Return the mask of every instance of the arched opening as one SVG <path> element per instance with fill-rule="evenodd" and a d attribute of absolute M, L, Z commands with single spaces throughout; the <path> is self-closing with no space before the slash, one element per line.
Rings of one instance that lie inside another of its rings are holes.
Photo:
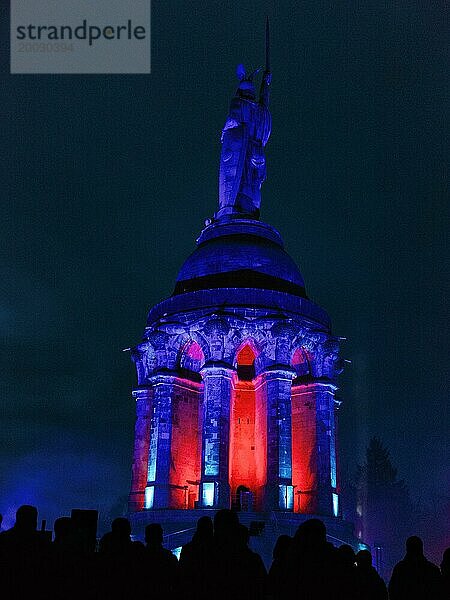
<path fill-rule="evenodd" d="M 179 367 L 180 371 L 183 376 L 190 377 L 197 380 L 200 377 L 199 372 L 205 361 L 205 357 L 201 346 L 195 341 L 190 341 L 185 344 L 180 353 L 179 360 Z"/>
<path fill-rule="evenodd" d="M 302 348 L 297 348 L 294 353 L 292 360 L 292 365 L 295 370 L 297 377 L 304 377 L 310 375 L 310 360 L 308 354 L 306 350 Z"/>
<path fill-rule="evenodd" d="M 243 485 L 239 485 L 236 490 L 236 492 L 234 500 L 234 504 L 233 508 L 237 511 L 242 511 L 246 512 L 254 510 L 254 499 L 252 491 L 248 487 Z"/>
<path fill-rule="evenodd" d="M 238 352 L 237 359 L 237 375 L 239 380 L 244 381 L 250 381 L 255 378 L 255 359 L 256 357 L 254 352 L 250 345 L 246 345 Z"/>
<path fill-rule="evenodd" d="M 256 375 L 255 369 L 256 351 L 251 343 L 247 342 L 238 351 L 236 357 L 236 375 L 233 382 L 233 389 L 230 408 L 230 436 L 229 479 L 233 508 L 249 510 L 262 508 L 263 492 L 267 474 L 267 420 L 266 401 L 260 385 L 260 377 Z"/>
<path fill-rule="evenodd" d="M 172 403 L 170 487 L 170 507 L 181 509 L 194 508 L 196 502 L 199 498 L 199 489 L 201 470 L 201 445 L 203 424 L 201 407 L 203 391 L 203 386 L 201 376 L 199 372 L 205 361 L 204 354 L 199 344 L 195 341 L 189 341 L 181 349 L 178 362 L 178 376 L 173 386 Z"/>

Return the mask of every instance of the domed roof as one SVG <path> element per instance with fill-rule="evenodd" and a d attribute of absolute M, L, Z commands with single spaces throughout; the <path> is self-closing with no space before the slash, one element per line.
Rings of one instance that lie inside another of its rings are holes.
<path fill-rule="evenodd" d="M 257 288 L 273 290 L 289 293 L 297 296 L 306 297 L 304 282 L 297 265 L 285 251 L 281 237 L 275 229 L 262 222 L 248 219 L 221 220 L 207 226 L 202 232 L 197 242 L 197 248 L 185 261 L 178 274 L 174 295 L 201 290 L 220 288 Z"/>

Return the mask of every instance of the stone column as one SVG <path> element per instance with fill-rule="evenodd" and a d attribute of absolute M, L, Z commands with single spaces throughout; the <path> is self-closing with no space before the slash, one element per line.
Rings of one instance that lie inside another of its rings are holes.
<path fill-rule="evenodd" d="M 294 475 L 293 482 L 296 487 L 296 503 L 295 510 L 311 514 L 333 515 L 333 499 L 332 494 L 336 492 L 336 481 L 337 475 L 335 445 L 335 427 L 334 414 L 335 406 L 334 393 L 336 388 L 331 382 L 317 381 L 293 387 L 293 471 Z"/>
<path fill-rule="evenodd" d="M 332 383 L 314 383 L 316 400 L 316 428 L 318 459 L 317 460 L 318 472 L 317 476 L 318 497 L 317 505 L 319 514 L 328 515 L 333 515 L 333 507 L 332 494 L 336 489 L 336 465 L 335 442 L 335 427 L 334 414 L 335 406 L 334 393 L 336 388 Z"/>
<path fill-rule="evenodd" d="M 331 427 L 330 450 L 331 478 L 333 515 L 337 517 L 341 514 L 340 499 L 340 470 L 338 446 L 339 435 L 338 418 L 338 410 L 341 403 L 334 395 L 335 387 L 332 391 L 333 395 L 332 408 L 330 406 Z"/>
<path fill-rule="evenodd" d="M 295 373 L 291 366 L 273 366 L 273 368 L 262 373 L 267 401 L 267 479 L 264 497 L 264 510 L 276 510 L 280 508 L 280 485 L 292 486 L 291 404 L 291 393 L 292 383 Z"/>
<path fill-rule="evenodd" d="M 150 427 L 152 411 L 152 400 L 153 392 L 151 388 L 133 390 L 132 395 L 136 402 L 136 416 L 133 457 L 131 490 L 129 497 L 129 512 L 141 511 L 144 507 L 145 488 L 147 484 L 148 462 L 150 438 Z"/>
<path fill-rule="evenodd" d="M 292 448 L 293 484 L 295 488 L 295 498 L 294 511 L 300 513 L 317 514 L 318 480 L 318 468 L 317 464 L 318 456 L 316 428 L 316 406 L 315 385 L 293 385 L 292 392 Z"/>
<path fill-rule="evenodd" d="M 155 484 L 153 504 L 153 508 L 157 509 L 164 508 L 170 508 L 170 490 L 171 446 L 172 416 L 172 405 L 173 387 L 176 377 L 172 374 L 156 374 L 150 379 L 153 390 L 153 404 L 155 408 L 154 424 L 155 428 L 152 432 L 152 454 L 156 464 L 152 466 L 152 470 L 155 474 Z"/>
<path fill-rule="evenodd" d="M 233 369 L 224 364 L 208 362 L 201 371 L 204 384 L 204 421 L 202 447 L 202 461 L 200 495 L 200 504 L 206 506 L 206 498 L 211 498 L 211 490 L 214 489 L 214 496 L 213 507 L 218 508 L 229 508 L 230 504 L 229 469 L 229 442 L 230 420 L 230 406 L 232 386 Z"/>

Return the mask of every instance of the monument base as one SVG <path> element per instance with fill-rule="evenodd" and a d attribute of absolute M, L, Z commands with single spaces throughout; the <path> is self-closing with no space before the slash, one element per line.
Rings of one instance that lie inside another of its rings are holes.
<path fill-rule="evenodd" d="M 301 523 L 312 518 L 319 518 L 324 522 L 327 532 L 327 539 L 337 547 L 343 544 L 349 544 L 356 551 L 367 547 L 356 538 L 353 532 L 354 528 L 353 524 L 340 518 L 317 515 L 295 513 L 288 511 L 256 512 L 246 512 L 242 511 L 237 513 L 239 517 L 239 521 L 250 529 L 250 548 L 259 554 L 268 569 L 272 561 L 272 552 L 276 541 L 279 535 L 285 534 L 293 536 Z M 216 509 L 200 509 L 184 510 L 163 509 L 159 510 L 146 510 L 130 514 L 129 518 L 132 525 L 134 539 L 144 540 L 144 531 L 147 524 L 158 523 L 164 528 L 164 546 L 174 552 L 193 538 L 198 519 L 203 516 L 209 516 L 214 519 Z"/>

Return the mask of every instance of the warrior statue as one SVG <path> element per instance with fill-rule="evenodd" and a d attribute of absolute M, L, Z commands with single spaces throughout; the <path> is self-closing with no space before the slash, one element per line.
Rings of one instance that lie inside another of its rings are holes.
<path fill-rule="evenodd" d="M 222 147 L 219 175 L 219 208 L 218 217 L 228 214 L 237 214 L 247 218 L 259 218 L 261 199 L 261 186 L 266 177 L 266 169 L 264 151 L 271 132 L 271 116 L 269 110 L 269 88 L 271 81 L 269 58 L 269 29 L 266 21 L 266 65 L 260 89 L 259 100 L 257 100 L 253 79 L 260 69 L 247 75 L 243 65 L 237 66 L 237 75 L 240 82 L 235 96 L 232 100 L 229 113 L 221 135 Z"/>

